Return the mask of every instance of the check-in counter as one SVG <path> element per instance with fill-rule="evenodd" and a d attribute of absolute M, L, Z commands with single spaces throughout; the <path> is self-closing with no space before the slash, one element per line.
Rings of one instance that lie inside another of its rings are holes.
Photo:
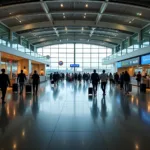
<path fill-rule="evenodd" d="M 150 79 L 142 78 L 141 83 L 147 84 L 145 85 L 147 86 L 145 87 L 150 88 Z M 137 87 L 137 82 L 136 77 L 131 77 L 131 83 L 132 85 L 136 85 Z"/>

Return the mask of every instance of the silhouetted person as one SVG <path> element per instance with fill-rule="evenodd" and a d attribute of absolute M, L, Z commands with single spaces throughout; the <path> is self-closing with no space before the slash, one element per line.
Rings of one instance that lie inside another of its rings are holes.
<path fill-rule="evenodd" d="M 81 82 L 81 74 L 79 72 L 78 77 L 78 81 Z"/>
<path fill-rule="evenodd" d="M 2 101 L 2 104 L 5 104 L 5 100 L 4 102 L 5 98 L 5 97 L 8 85 L 10 86 L 10 82 L 9 78 L 7 74 L 5 74 L 5 69 L 1 69 L 2 74 L 0 74 L 0 86 L 2 93 L 2 99 L 1 97 Z"/>
<path fill-rule="evenodd" d="M 105 70 L 103 70 L 103 72 L 100 76 L 101 84 L 101 88 L 103 92 L 103 95 L 106 95 L 106 86 L 108 78 L 108 76 L 105 72 Z"/>
<path fill-rule="evenodd" d="M 117 85 L 119 81 L 119 76 L 117 72 L 116 72 L 114 76 L 115 82 Z"/>
<path fill-rule="evenodd" d="M 22 94 L 23 90 L 24 83 L 27 79 L 25 73 L 24 75 L 23 71 L 22 69 L 20 74 L 18 74 L 17 81 L 18 83 L 19 81 L 20 89 L 20 94 Z"/>
<path fill-rule="evenodd" d="M 141 79 L 142 77 L 140 72 L 140 70 L 136 76 L 137 84 L 138 88 L 139 87 L 141 83 Z"/>
<path fill-rule="evenodd" d="M 123 88 L 124 82 L 124 72 L 122 72 L 120 76 L 120 90 L 124 89 Z"/>
<path fill-rule="evenodd" d="M 124 84 L 125 90 L 125 94 L 129 94 L 129 86 L 130 80 L 130 76 L 127 71 L 125 71 L 124 78 Z"/>
<path fill-rule="evenodd" d="M 38 86 L 40 78 L 39 75 L 38 75 L 36 70 L 35 69 L 33 76 L 32 74 L 33 86 L 33 93 L 36 93 L 37 95 L 38 90 Z"/>
<path fill-rule="evenodd" d="M 98 82 L 99 82 L 99 76 L 96 72 L 96 70 L 93 70 L 94 73 L 92 73 L 91 77 L 93 88 L 93 89 L 95 93 L 96 94 Z M 95 90 L 96 90 L 96 91 L 95 92 Z"/>

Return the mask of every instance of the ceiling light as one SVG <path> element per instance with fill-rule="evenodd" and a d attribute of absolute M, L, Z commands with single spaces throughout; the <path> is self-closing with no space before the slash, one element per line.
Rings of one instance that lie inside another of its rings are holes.
<path fill-rule="evenodd" d="M 85 7 L 88 8 L 88 4 L 85 4 Z"/>
<path fill-rule="evenodd" d="M 83 14 L 86 16 L 86 13 Z"/>
<path fill-rule="evenodd" d="M 65 6 L 61 3 L 60 6 L 63 7 Z"/>
<path fill-rule="evenodd" d="M 82 32 L 84 29 L 84 27 L 82 27 Z"/>
<path fill-rule="evenodd" d="M 129 21 L 130 25 L 132 22 L 133 21 Z"/>
<path fill-rule="evenodd" d="M 62 14 L 65 15 L 65 13 Z"/>
<path fill-rule="evenodd" d="M 83 17 L 86 18 L 86 16 Z"/>
<path fill-rule="evenodd" d="M 64 19 L 67 17 L 63 16 Z"/>
<path fill-rule="evenodd" d="M 11 15 L 13 13 L 8 13 Z"/>
<path fill-rule="evenodd" d="M 142 13 L 137 13 L 137 16 L 142 16 Z"/>
<path fill-rule="evenodd" d="M 18 21 L 21 23 L 23 21 Z"/>

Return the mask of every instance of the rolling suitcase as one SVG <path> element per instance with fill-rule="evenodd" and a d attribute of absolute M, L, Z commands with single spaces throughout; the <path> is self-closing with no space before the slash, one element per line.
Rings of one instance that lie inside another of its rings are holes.
<path fill-rule="evenodd" d="M 140 84 L 140 92 L 144 92 L 145 94 L 146 90 L 146 84 Z"/>
<path fill-rule="evenodd" d="M 90 87 L 88 89 L 88 95 L 92 95 L 93 93 L 93 89 L 94 88 Z"/>
<path fill-rule="evenodd" d="M 26 87 L 26 93 L 32 93 L 32 86 L 29 84 L 27 84 Z"/>
<path fill-rule="evenodd" d="M 128 88 L 129 92 L 132 92 L 132 84 L 129 84 L 129 90 Z"/>
<path fill-rule="evenodd" d="M 13 92 L 18 92 L 18 85 L 19 84 L 15 83 L 13 85 L 12 91 L 13 89 Z"/>

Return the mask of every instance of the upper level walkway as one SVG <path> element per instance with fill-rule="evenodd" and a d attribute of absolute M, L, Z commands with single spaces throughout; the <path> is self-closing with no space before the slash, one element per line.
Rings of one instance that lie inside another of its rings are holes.
<path fill-rule="evenodd" d="M 105 98 L 102 96 L 102 92 L 99 85 L 97 97 L 91 98 L 88 97 L 88 84 L 76 84 L 72 83 L 60 82 L 58 88 L 52 89 L 49 81 L 40 85 L 38 96 L 34 96 L 31 94 L 24 94 L 21 96 L 8 90 L 6 98 L 6 103 L 4 107 L 0 106 L 0 150 L 73 150 L 150 150 L 150 98 L 150 93 L 149 91 L 145 94 L 139 92 L 136 87 L 133 87 L 133 91 L 131 95 L 127 96 L 115 86 L 110 87 L 108 84 Z"/>

